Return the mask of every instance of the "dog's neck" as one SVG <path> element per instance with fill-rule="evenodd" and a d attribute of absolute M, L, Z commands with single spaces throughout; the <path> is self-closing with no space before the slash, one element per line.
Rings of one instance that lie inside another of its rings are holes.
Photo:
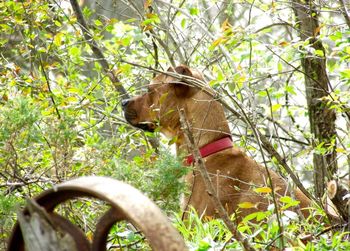
<path fill-rule="evenodd" d="M 227 121 L 222 106 L 218 102 L 214 101 L 215 102 L 208 102 L 208 105 L 196 110 L 189 110 L 185 113 L 191 115 L 187 118 L 190 124 L 191 130 L 195 143 L 198 148 L 201 148 L 206 145 L 215 141 L 231 135 Z M 180 129 L 177 135 L 178 139 L 176 145 L 177 143 L 177 150 L 178 154 L 190 154 L 190 148 L 187 144 L 184 133 Z"/>

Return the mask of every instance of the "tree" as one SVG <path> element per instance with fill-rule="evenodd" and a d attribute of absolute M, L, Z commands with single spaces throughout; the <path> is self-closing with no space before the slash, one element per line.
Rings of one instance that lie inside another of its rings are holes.
<path fill-rule="evenodd" d="M 293 9 L 295 13 L 297 21 L 297 26 L 299 33 L 301 39 L 307 43 L 304 49 L 304 54 L 301 60 L 302 64 L 303 72 L 305 76 L 305 90 L 308 108 L 310 127 L 311 132 L 313 136 L 312 144 L 314 148 L 324 149 L 321 151 L 315 151 L 313 161 L 315 170 L 314 175 L 315 192 L 317 197 L 321 198 L 325 190 L 327 180 L 331 180 L 337 171 L 336 134 L 335 124 L 336 116 L 335 110 L 330 108 L 328 104 L 329 99 L 332 99 L 331 92 L 331 86 L 327 72 L 325 49 L 319 37 L 321 28 L 319 21 L 319 11 L 313 1 L 293 1 Z M 312 48 L 312 52 L 307 50 Z"/>

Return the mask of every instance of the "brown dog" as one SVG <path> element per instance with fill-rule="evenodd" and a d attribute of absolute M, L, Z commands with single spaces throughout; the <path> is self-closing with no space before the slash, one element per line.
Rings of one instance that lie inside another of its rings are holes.
<path fill-rule="evenodd" d="M 257 210 L 266 210 L 268 205 L 272 203 L 266 195 L 262 195 L 261 191 L 268 192 L 269 189 L 255 190 L 259 187 L 269 187 L 266 169 L 259 165 L 240 150 L 232 146 L 229 127 L 221 104 L 200 88 L 192 87 L 173 76 L 166 74 L 160 74 L 150 82 L 147 93 L 122 102 L 126 120 L 133 126 L 152 132 L 159 124 L 161 132 L 169 138 L 176 138 L 177 154 L 190 154 L 181 128 L 178 111 L 183 108 L 191 125 L 193 136 L 204 158 L 206 169 L 212 178 L 212 182 L 216 188 L 219 199 L 230 214 L 235 213 L 241 218 Z M 191 205 L 201 214 L 209 216 L 216 216 L 215 205 L 212 204 L 210 196 L 207 194 L 205 185 L 198 171 L 194 169 L 194 173 L 188 174 L 185 178 L 191 187 L 191 194 L 186 200 L 184 205 Z M 285 181 L 270 169 L 273 186 L 277 199 L 285 195 L 290 195 Z M 183 65 L 174 68 L 169 68 L 168 72 L 181 74 L 186 77 L 195 78 L 203 81 L 202 75 L 198 72 Z M 309 199 L 299 190 L 294 190 L 294 197 L 299 201 L 301 209 L 308 207 L 310 203 Z M 190 156 L 187 160 L 188 164 L 193 164 Z"/>

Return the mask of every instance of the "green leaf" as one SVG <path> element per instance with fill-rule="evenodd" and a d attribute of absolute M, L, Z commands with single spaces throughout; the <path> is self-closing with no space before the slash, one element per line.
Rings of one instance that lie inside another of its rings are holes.
<path fill-rule="evenodd" d="M 207 242 L 209 241 L 204 240 L 200 240 L 198 249 L 196 250 L 199 251 L 206 251 L 210 249 L 211 247 L 210 243 Z"/>
<path fill-rule="evenodd" d="M 257 216 L 257 212 L 253 212 L 255 213 L 252 213 L 243 218 L 243 222 L 247 222 L 252 220 L 256 218 Z"/>
<path fill-rule="evenodd" d="M 126 37 L 121 40 L 120 41 L 121 44 L 126 47 L 127 46 L 129 46 L 132 40 L 132 38 L 130 37 Z"/>
<path fill-rule="evenodd" d="M 96 19 L 94 22 L 96 26 L 102 26 L 103 24 L 100 20 Z"/>
<path fill-rule="evenodd" d="M 324 51 L 322 50 L 315 50 L 315 55 L 319 56 L 320 57 L 324 57 Z"/>
<path fill-rule="evenodd" d="M 283 69 L 283 65 L 282 62 L 279 61 L 277 65 L 278 69 L 278 72 L 281 73 Z"/>
<path fill-rule="evenodd" d="M 54 21 L 54 22 L 57 27 L 61 27 L 63 25 L 57 20 Z"/>
<path fill-rule="evenodd" d="M 296 93 L 294 87 L 295 86 L 288 85 L 286 86 L 285 87 L 285 91 L 291 94 L 295 95 Z"/>
<path fill-rule="evenodd" d="M 301 203 L 300 202 L 300 201 L 295 200 L 288 196 L 284 196 L 280 198 L 280 201 L 285 204 L 281 209 L 284 210 L 289 208 L 290 207 L 296 206 Z"/>
<path fill-rule="evenodd" d="M 340 71 L 340 73 L 341 77 L 346 79 L 350 79 L 350 69 L 346 69 L 342 71 Z"/>
<path fill-rule="evenodd" d="M 280 200 L 283 204 L 284 203 L 288 204 L 294 201 L 293 200 L 291 197 L 287 196 L 284 196 L 280 198 Z"/>
<path fill-rule="evenodd" d="M 265 219 L 269 216 L 270 212 L 268 211 L 264 212 L 260 211 L 261 212 L 257 212 L 257 216 L 256 219 L 257 221 L 261 221 Z"/>
<path fill-rule="evenodd" d="M 78 98 L 73 96 L 70 96 L 66 98 L 66 101 L 72 103 L 77 103 L 78 102 Z"/>
<path fill-rule="evenodd" d="M 113 31 L 114 27 L 112 24 L 108 24 L 105 29 L 106 29 L 106 31 L 111 33 Z"/>
<path fill-rule="evenodd" d="M 178 141 L 178 137 L 177 136 L 173 137 L 170 141 L 169 139 L 168 145 L 170 145 L 174 144 Z"/>
<path fill-rule="evenodd" d="M 80 48 L 74 46 L 69 49 L 69 54 L 74 57 L 79 57 L 81 55 L 81 51 Z"/>
<path fill-rule="evenodd" d="M 185 18 L 181 20 L 181 27 L 184 28 L 185 28 L 186 24 L 186 19 Z"/>
<path fill-rule="evenodd" d="M 199 13 L 199 9 L 193 7 L 191 8 L 190 9 L 190 14 L 193 15 L 198 15 Z"/>

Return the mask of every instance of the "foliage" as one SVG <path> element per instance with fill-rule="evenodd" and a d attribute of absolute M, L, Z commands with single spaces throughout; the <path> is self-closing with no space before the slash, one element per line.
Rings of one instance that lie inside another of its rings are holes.
<path fill-rule="evenodd" d="M 190 250 L 243 250 L 241 246 L 232 238 L 232 234 L 228 230 L 223 222 L 218 219 L 202 219 L 193 209 L 187 221 L 183 222 L 180 215 L 176 217 L 175 225 L 187 241 Z M 314 217 L 320 216 L 316 210 L 313 216 L 307 219 L 308 224 L 296 218 L 291 217 L 290 211 L 286 211 L 283 217 L 285 218 L 283 236 L 284 243 L 286 248 L 291 248 L 291 250 L 345 250 L 349 246 L 349 242 L 344 242 L 343 238 L 346 233 L 341 234 L 337 233 L 330 238 L 330 234 L 324 234 L 316 240 L 310 241 L 305 244 L 300 240 L 305 234 L 299 231 L 302 229 L 308 233 L 317 232 L 324 227 L 318 225 Z M 281 243 L 278 243 L 279 228 L 272 210 L 265 212 L 258 212 L 264 215 L 260 220 L 252 221 L 255 216 L 249 215 L 239 225 L 239 231 L 243 233 L 250 241 L 251 245 L 258 250 L 267 250 L 271 248 L 278 248 Z"/>
<path fill-rule="evenodd" d="M 106 165 L 99 170 L 97 174 L 109 176 L 126 182 L 141 190 L 142 191 L 156 202 L 163 210 L 171 212 L 178 211 L 180 203 L 180 195 L 187 192 L 187 191 L 184 181 L 180 178 L 190 171 L 188 167 L 183 167 L 181 162 L 176 158 L 168 153 L 163 152 L 155 159 L 150 158 L 147 153 L 141 156 L 136 156 L 130 161 L 114 158 L 110 160 L 110 163 L 106 163 Z"/>
<path fill-rule="evenodd" d="M 166 211 L 193 250 L 240 249 L 220 220 L 203 221 L 193 212 L 187 225 L 180 220 L 178 198 L 186 189 L 179 178 L 188 171 L 170 152 L 168 142 L 163 139 L 159 155 L 151 146 L 148 137 L 156 137 L 131 128 L 125 121 L 119 104 L 122 97 L 118 94 L 85 40 L 67 1 L 0 1 L 0 103 L 0 240 L 7 239 L 15 219 L 16 209 L 23 205 L 25 197 L 32 197 L 55 184 L 74 177 L 86 175 L 99 175 L 110 176 L 130 183 L 144 192 Z M 338 168 L 335 178 L 344 178 L 349 172 L 349 84 L 350 33 L 336 2 L 320 4 L 318 8 L 321 15 L 319 40 L 325 45 L 325 52 L 314 50 L 308 41 L 300 41 L 295 30 L 296 21 L 288 3 L 284 1 L 179 1 L 161 4 L 160 1 L 146 1 L 142 7 L 129 1 L 126 9 L 130 15 L 126 18 L 117 11 L 102 12 L 88 0 L 83 8 L 84 15 L 89 24 L 92 36 L 102 50 L 113 72 L 117 74 L 123 85 L 131 94 L 140 94 L 154 73 L 138 66 L 165 69 L 172 63 L 187 63 L 203 71 L 209 83 L 236 111 L 242 108 L 298 175 L 309 190 L 313 193 L 312 176 L 314 168 L 311 160 L 313 151 L 326 156 L 330 148 L 320 141 L 313 147 L 313 136 L 310 132 L 304 85 L 304 75 L 301 70 L 300 59 L 305 56 L 326 57 L 331 92 L 324 98 L 337 115 L 337 137 L 332 144 L 337 144 Z M 271 212 L 261 212 L 240 225 L 240 231 L 250 237 L 260 237 L 254 244 L 258 248 L 264 248 L 277 237 L 278 231 Z M 258 161 L 263 160 L 257 140 L 249 126 L 227 113 L 235 142 Z M 334 235 L 327 233 L 305 245 L 299 242 L 291 244 L 297 250 L 346 250 L 350 244 L 343 241 L 345 232 L 337 231 Z M 80 213 L 84 212 L 88 227 L 93 226 L 94 219 L 104 208 L 93 202 L 86 209 L 70 213 L 71 208 L 82 208 L 78 201 L 60 208 L 73 220 L 79 222 Z M 285 239 L 294 241 L 301 228 L 315 235 L 323 229 L 321 223 L 309 219 L 308 225 L 294 220 L 284 228 Z M 112 230 L 113 241 L 124 244 L 138 242 L 139 238 L 130 225 L 121 224 Z M 266 156 L 268 167 L 276 169 L 283 175 L 288 176 L 274 157 Z M 271 219 L 272 223 L 251 223 L 259 218 Z M 0 249 L 5 247 L 4 241 L 0 241 Z"/>

